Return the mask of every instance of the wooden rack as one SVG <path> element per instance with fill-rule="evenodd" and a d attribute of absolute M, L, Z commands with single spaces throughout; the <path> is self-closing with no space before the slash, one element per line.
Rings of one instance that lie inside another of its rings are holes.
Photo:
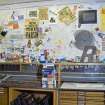
<path fill-rule="evenodd" d="M 31 92 L 35 93 L 35 92 L 38 92 L 41 93 L 41 92 L 44 92 L 44 93 L 51 93 L 52 95 L 53 96 L 52 101 L 53 101 L 53 105 L 58 105 L 57 93 L 56 90 L 53 89 L 9 88 L 9 103 L 11 103 L 18 95 L 20 95 L 22 92 L 27 91 L 27 92 L 31 91 Z M 11 105 L 9 104 L 9 105 Z"/>

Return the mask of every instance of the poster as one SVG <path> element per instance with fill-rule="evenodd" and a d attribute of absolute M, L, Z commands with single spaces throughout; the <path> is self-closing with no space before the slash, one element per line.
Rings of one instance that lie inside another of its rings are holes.
<path fill-rule="evenodd" d="M 26 9 L 27 13 L 27 18 L 30 18 L 28 19 L 33 18 L 38 18 L 38 8 L 28 8 Z"/>
<path fill-rule="evenodd" d="M 39 38 L 38 37 L 38 20 L 32 19 L 26 19 L 25 22 L 25 30 L 26 34 L 25 34 L 27 39 Z"/>
<path fill-rule="evenodd" d="M 101 31 L 105 32 L 105 7 L 103 7 L 100 11 L 100 25 Z"/>
<path fill-rule="evenodd" d="M 48 7 L 40 7 L 39 10 L 39 19 L 42 20 L 48 20 Z"/>
<path fill-rule="evenodd" d="M 59 16 L 59 21 L 65 23 L 65 24 L 69 24 L 73 22 L 75 19 L 75 15 L 74 15 L 69 7 L 65 7 L 58 12 Z"/>

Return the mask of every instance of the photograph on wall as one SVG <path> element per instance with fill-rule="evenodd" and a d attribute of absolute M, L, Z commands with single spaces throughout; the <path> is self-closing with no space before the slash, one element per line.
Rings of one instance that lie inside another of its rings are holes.
<path fill-rule="evenodd" d="M 38 9 L 36 8 L 26 8 L 26 10 L 27 14 L 26 12 L 27 19 L 34 18 L 38 18 Z"/>
<path fill-rule="evenodd" d="M 15 38 L 20 39 L 23 37 L 20 37 L 24 35 L 24 23 L 26 16 L 26 9 L 25 8 L 21 9 L 23 8 L 19 9 L 16 9 L 10 10 L 9 14 L 8 12 L 9 17 L 8 26 L 7 24 L 9 32 L 9 37 L 11 38 Z"/>
<path fill-rule="evenodd" d="M 19 29 L 18 18 L 18 12 L 14 10 L 10 12 L 12 12 L 10 15 L 10 21 L 8 23 L 8 28 L 12 30 L 14 30 Z"/>
<path fill-rule="evenodd" d="M 19 15 L 18 18 L 19 22 L 20 21 L 24 20 L 24 15 Z"/>
<path fill-rule="evenodd" d="M 19 25 L 18 22 L 14 21 L 10 21 L 8 24 L 8 28 L 12 30 L 19 29 Z"/>
<path fill-rule="evenodd" d="M 29 17 L 37 17 L 37 10 L 35 11 L 29 11 Z"/>

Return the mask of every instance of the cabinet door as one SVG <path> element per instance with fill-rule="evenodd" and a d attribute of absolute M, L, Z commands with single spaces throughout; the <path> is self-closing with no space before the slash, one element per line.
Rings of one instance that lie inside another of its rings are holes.
<path fill-rule="evenodd" d="M 8 105 L 8 104 L 7 91 L 7 89 L 1 88 L 0 89 L 0 105 Z"/>

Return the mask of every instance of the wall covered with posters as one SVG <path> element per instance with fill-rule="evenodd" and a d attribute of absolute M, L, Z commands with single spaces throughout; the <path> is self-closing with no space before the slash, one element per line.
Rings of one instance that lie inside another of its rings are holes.
<path fill-rule="evenodd" d="M 84 4 L 80 3 L 82 4 L 75 4 L 48 6 L 31 7 L 6 10 L 0 10 L 0 62 L 22 62 L 29 63 L 34 62 L 40 60 L 44 61 L 46 59 L 50 61 L 61 60 L 65 60 L 75 62 L 82 62 L 82 61 L 87 62 L 87 61 L 92 62 L 104 62 L 105 60 L 105 6 L 102 4 Z M 91 59 L 91 54 L 94 54 L 93 58 L 88 61 L 86 57 L 84 60 L 84 56 L 88 57 L 88 55 Z M 81 56 L 83 59 L 81 60 Z"/>

